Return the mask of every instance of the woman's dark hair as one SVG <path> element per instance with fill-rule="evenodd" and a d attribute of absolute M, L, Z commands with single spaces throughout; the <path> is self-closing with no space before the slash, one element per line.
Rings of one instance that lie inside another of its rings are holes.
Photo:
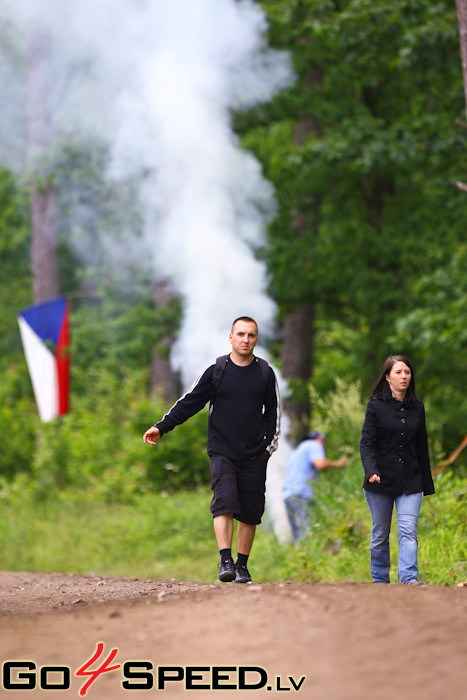
<path fill-rule="evenodd" d="M 406 400 L 416 400 L 417 398 L 415 390 L 415 380 L 413 368 L 409 360 L 405 357 L 401 355 L 392 355 L 386 359 L 380 376 L 375 385 L 371 394 L 370 399 L 377 398 L 389 399 L 392 396 L 388 382 L 386 378 L 389 374 L 394 364 L 398 362 L 402 362 L 406 364 L 411 371 L 411 380 L 407 388 L 405 396 Z"/>

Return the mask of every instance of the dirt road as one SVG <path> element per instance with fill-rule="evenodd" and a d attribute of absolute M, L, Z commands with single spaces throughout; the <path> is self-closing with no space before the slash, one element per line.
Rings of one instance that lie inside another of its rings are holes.
<path fill-rule="evenodd" d="M 174 700 L 184 697 L 253 700 L 296 697 L 301 700 L 464 700 L 467 696 L 467 588 L 357 584 L 222 584 L 0 572 L 0 661 L 2 668 L 0 695 L 23 700 L 30 698 L 61 699 L 85 697 L 99 699 L 159 697 Z M 104 666 L 120 666 L 96 676 L 84 675 Z M 96 654 L 95 662 L 85 665 Z"/>

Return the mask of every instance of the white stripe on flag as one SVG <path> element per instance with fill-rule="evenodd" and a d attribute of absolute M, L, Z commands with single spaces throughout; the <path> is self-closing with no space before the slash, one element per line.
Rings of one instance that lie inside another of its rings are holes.
<path fill-rule="evenodd" d="M 30 375 L 32 385 L 40 417 L 43 422 L 49 422 L 58 416 L 58 381 L 57 364 L 53 354 L 23 318 L 19 315 L 18 320 L 23 347 Z"/>

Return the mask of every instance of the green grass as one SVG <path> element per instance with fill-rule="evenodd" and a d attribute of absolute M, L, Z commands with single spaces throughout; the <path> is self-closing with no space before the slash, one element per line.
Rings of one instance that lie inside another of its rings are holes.
<path fill-rule="evenodd" d="M 86 493 L 57 493 L 57 499 L 38 502 L 26 498 L 12 507 L 4 506 L 0 532 L 1 564 L 3 569 L 139 577 L 204 579 L 213 575 L 213 563 L 216 553 L 215 544 L 207 535 L 209 520 L 209 494 L 201 492 L 181 492 L 170 497 L 149 494 L 139 497 L 131 504 L 111 504 L 91 500 Z"/>
<path fill-rule="evenodd" d="M 218 558 L 209 508 L 211 494 L 208 488 L 165 494 L 146 493 L 135 496 L 131 503 L 109 503 L 94 497 L 87 491 L 59 491 L 43 499 L 24 483 L 0 492 L 0 566 L 2 570 L 15 570 L 206 581 L 216 581 Z M 313 530 L 298 551 L 291 544 L 280 544 L 267 524 L 259 526 L 251 558 L 251 568 L 255 581 L 369 582 L 370 520 L 368 510 L 362 494 L 360 470 L 356 464 L 343 472 L 330 472 L 317 482 L 318 505 Z M 466 522 L 465 503 L 467 480 L 447 470 L 436 478 L 437 495 L 423 500 L 419 529 L 419 558 L 421 579 L 431 584 L 456 584 L 466 579 Z M 396 582 L 397 532 L 395 519 L 391 536 L 392 567 L 391 578 Z"/>
<path fill-rule="evenodd" d="M 7 440 L 0 462 L 0 569 L 207 581 L 217 581 L 217 552 L 210 515 L 209 464 L 205 449 L 207 412 L 195 416 L 153 450 L 142 444 L 141 435 L 147 424 L 147 415 L 162 415 L 162 406 L 145 397 L 141 399 L 138 387 L 145 382 L 135 374 L 122 383 L 109 372 L 96 369 L 88 376 L 91 388 L 74 399 L 74 410 L 61 421 L 41 426 L 26 455 L 17 451 L 18 439 Z M 314 485 L 317 504 L 313 519 L 313 530 L 299 549 L 278 542 L 266 521 L 259 527 L 250 562 L 254 581 L 369 582 L 370 515 L 362 492 L 363 473 L 358 448 L 365 408 L 358 385 L 336 381 L 336 390 L 324 398 L 313 392 L 314 427 L 330 434 L 329 458 L 336 458 L 345 449 L 350 461 L 347 468 L 322 472 Z M 419 559 L 421 579 L 428 583 L 455 585 L 466 580 L 466 517 L 467 467 L 464 452 L 453 468 L 445 470 L 435 478 L 436 495 L 423 499 L 419 528 Z M 397 581 L 397 527 L 394 519 L 391 537 L 391 580 Z M 7 410 L 9 436 L 15 422 L 10 416 L 27 415 L 15 405 Z M 445 457 L 436 445 L 433 466 Z M 6 390 L 4 405 L 9 407 Z"/>

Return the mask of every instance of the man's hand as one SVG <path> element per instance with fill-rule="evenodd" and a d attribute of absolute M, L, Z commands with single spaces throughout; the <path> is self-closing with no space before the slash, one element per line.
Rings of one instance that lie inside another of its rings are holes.
<path fill-rule="evenodd" d="M 321 470 L 326 470 L 336 468 L 342 468 L 346 466 L 348 461 L 347 455 L 343 454 L 339 459 L 335 460 L 331 460 L 325 457 L 323 458 L 318 458 L 314 460 L 313 465 L 316 469 Z"/>
<path fill-rule="evenodd" d="M 152 445 L 156 445 L 157 441 L 161 438 L 161 434 L 158 428 L 153 426 L 144 433 L 143 438 L 143 442 Z"/>

